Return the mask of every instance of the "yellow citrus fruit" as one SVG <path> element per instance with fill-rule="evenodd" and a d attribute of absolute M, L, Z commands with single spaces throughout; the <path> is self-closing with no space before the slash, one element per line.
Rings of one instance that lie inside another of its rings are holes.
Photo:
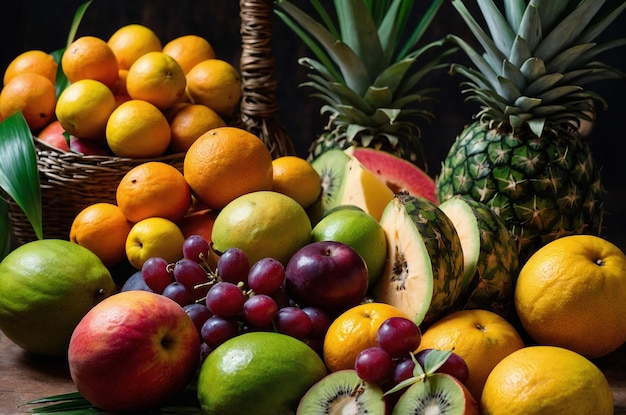
<path fill-rule="evenodd" d="M 176 222 L 183 218 L 191 204 L 191 194 L 190 189 L 181 172 L 171 165 L 163 162 L 151 161 L 140 164 L 128 171 L 121 179 L 116 189 L 116 198 L 117 204 L 122 212 L 129 221 L 136 222 L 151 217 L 162 217 Z"/>
<path fill-rule="evenodd" d="M 163 48 L 162 51 L 175 59 L 181 66 L 186 74 L 197 64 L 208 59 L 214 59 L 216 55 L 212 45 L 204 37 L 191 34 L 177 37 L 168 42 Z"/>
<path fill-rule="evenodd" d="M 22 73 L 37 73 L 49 79 L 54 85 L 56 78 L 56 74 L 58 66 L 52 55 L 40 50 L 30 50 L 20 54 L 10 62 L 5 71 L 3 81 L 3 85 L 5 85 L 15 76 Z"/>
<path fill-rule="evenodd" d="M 100 140 L 104 138 L 107 121 L 117 105 L 113 92 L 104 83 L 91 79 L 82 79 L 71 84 L 63 91 L 59 97 L 56 108 L 56 117 L 67 132 L 79 138 L 95 140 Z"/>
<path fill-rule="evenodd" d="M 306 209 L 318 200 L 322 190 L 320 177 L 316 170 L 304 159 L 297 156 L 284 156 L 274 159 L 272 163 L 273 169 L 273 185 L 272 190 L 286 195 L 294 199 Z"/>
<path fill-rule="evenodd" d="M 129 69 L 126 79 L 126 88 L 130 97 L 134 99 L 146 100 L 162 110 L 171 107 L 185 97 L 186 79 L 185 74 L 176 60 L 162 52 L 158 51 L 144 54 L 135 61 Z"/>
<path fill-rule="evenodd" d="M 106 141 L 114 154 L 121 157 L 144 158 L 158 157 L 165 153 L 169 145 L 171 137 L 171 131 L 167 120 L 161 111 L 151 103 L 141 100 L 132 99 L 120 104 L 111 114 L 106 125 Z"/>
<path fill-rule="evenodd" d="M 187 74 L 187 90 L 193 102 L 202 104 L 211 108 L 219 114 L 223 116 L 231 115 L 238 104 L 241 96 L 241 77 L 237 70 L 228 62 L 218 59 L 207 59 L 195 65 Z"/>
<path fill-rule="evenodd" d="M 55 107 L 57 101 L 55 87 L 51 81 L 42 75 L 35 73 L 24 73 L 15 76 L 3 87 L 0 93 L 0 119 L 5 119 L 14 114 L 21 111 L 27 123 L 31 130 L 37 130 L 48 124 L 52 119 L 54 115 Z"/>
<path fill-rule="evenodd" d="M 118 64 L 115 55 L 107 43 L 103 39 L 93 36 L 82 36 L 72 42 L 66 49 L 61 58 L 61 64 L 67 78 L 72 83 L 82 79 L 91 79 L 99 81 L 103 83 L 110 88 L 114 88 L 118 78 Z"/>
<path fill-rule="evenodd" d="M 195 197 L 209 208 L 220 209 L 239 196 L 255 191 L 266 190 L 272 190 L 272 157 L 267 147 L 257 136 L 245 130 L 234 127 L 218 127 L 203 134 L 190 146 L 185 157 L 183 171 Z"/>
<path fill-rule="evenodd" d="M 409 318 L 406 314 L 397 308 L 385 303 L 371 302 L 358 305 L 349 309 L 334 319 L 328 329 L 324 339 L 323 350 L 324 360 L 328 369 L 332 371 L 347 369 L 354 369 L 354 363 L 357 356 L 361 351 L 367 348 L 377 346 L 376 333 L 381 324 L 390 317 L 402 317 Z"/>
<path fill-rule="evenodd" d="M 533 254 L 521 269 L 516 286 L 514 298 L 516 309 L 521 323 L 530 336 L 539 344 L 565 347 L 590 358 L 603 356 L 613 351 L 626 342 L 626 322 L 623 317 L 626 313 L 626 255 L 612 243 L 599 237 L 587 235 L 571 235 L 549 243 Z"/>
<path fill-rule="evenodd" d="M 144 262 L 151 257 L 160 257 L 169 262 L 174 262 L 182 258 L 182 247 L 185 239 L 179 227 L 173 222 L 167 219 L 158 217 L 152 217 L 140 221 L 134 224 L 129 233 L 125 246 L 127 257 L 131 265 L 137 269 L 141 269 Z"/>
<path fill-rule="evenodd" d="M 243 195 L 236 198 L 219 211 L 212 228 L 212 238 L 213 248 L 220 254 L 230 248 L 237 247 L 245 252 L 251 265 L 262 258 L 267 257 L 274 258 L 286 266 L 292 255 L 310 241 L 311 225 L 307 215 L 303 208 L 292 199 L 282 194 L 270 191 L 255 191 Z"/>
<path fill-rule="evenodd" d="M 124 69 L 128 70 L 137 59 L 148 52 L 160 51 L 162 48 L 162 44 L 159 38 L 153 30 L 141 24 L 128 24 L 117 29 L 108 40 L 107 43 L 116 56 L 119 69 Z"/>
<path fill-rule="evenodd" d="M 110 203 L 101 202 L 90 205 L 86 207 L 77 214 L 72 223 L 69 236 L 70 241 L 78 244 L 88 249 L 98 256 L 105 266 L 112 266 L 117 264 L 126 258 L 125 243 L 132 225 L 127 219 L 119 207 Z"/>
<path fill-rule="evenodd" d="M 552 346 L 529 346 L 512 353 L 497 364 L 486 381 L 481 400 L 481 413 L 485 415 L 566 415 L 610 415 L 614 413 L 614 404 L 612 391 L 604 374 L 590 361 L 581 355 L 568 349 Z"/>
<path fill-rule="evenodd" d="M 196 139 L 206 132 L 214 128 L 227 126 L 224 120 L 214 111 L 205 105 L 197 104 L 187 104 L 182 106 L 179 110 L 175 112 L 170 121 L 171 134 L 170 151 L 172 153 L 186 152 Z"/>
<path fill-rule="evenodd" d="M 498 362 L 513 352 L 525 346 L 523 340 L 512 324 L 496 313 L 480 309 L 458 311 L 448 315 L 437 321 L 424 331 L 418 351 L 429 348 L 444 350 L 452 349 L 466 361 L 469 369 L 469 376 L 466 385 L 476 400 L 480 400 L 483 387 L 488 375 Z"/>

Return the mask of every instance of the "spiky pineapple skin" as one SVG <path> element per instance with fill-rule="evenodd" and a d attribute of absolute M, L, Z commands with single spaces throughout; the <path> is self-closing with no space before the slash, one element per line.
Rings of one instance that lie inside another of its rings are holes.
<path fill-rule="evenodd" d="M 489 128 L 487 124 L 477 121 L 469 126 L 457 137 L 444 161 L 436 183 L 438 199 L 443 201 L 456 194 L 465 195 L 485 204 L 500 216 L 517 240 L 520 261 L 524 261 L 543 245 L 557 238 L 572 234 L 590 234 L 599 235 L 602 229 L 603 207 L 603 190 L 599 169 L 593 160 L 589 146 L 576 132 L 563 133 L 546 132 L 540 138 L 526 130 L 516 133 Z"/>

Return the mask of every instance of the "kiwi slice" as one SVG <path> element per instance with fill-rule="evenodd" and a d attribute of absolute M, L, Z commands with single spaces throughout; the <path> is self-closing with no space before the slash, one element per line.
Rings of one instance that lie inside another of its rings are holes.
<path fill-rule="evenodd" d="M 322 192 L 321 201 L 324 213 L 325 212 L 338 204 L 336 200 L 338 190 L 343 182 L 345 167 L 351 157 L 343 151 L 338 149 L 330 149 L 311 161 L 312 167 L 317 171 L 320 176 L 322 187 Z"/>
<path fill-rule="evenodd" d="M 335 371 L 327 375 L 311 387 L 302 398 L 297 409 L 296 415 L 343 414 L 359 415 L 370 414 L 385 414 L 385 402 L 382 389 L 378 385 L 363 381 L 353 369 Z"/>
<path fill-rule="evenodd" d="M 425 379 L 412 384 L 401 396 L 395 406 L 392 415 L 423 415 L 427 414 L 450 415 L 478 415 L 478 403 L 463 384 L 455 378 L 447 374 L 441 373 L 429 374 Z"/>

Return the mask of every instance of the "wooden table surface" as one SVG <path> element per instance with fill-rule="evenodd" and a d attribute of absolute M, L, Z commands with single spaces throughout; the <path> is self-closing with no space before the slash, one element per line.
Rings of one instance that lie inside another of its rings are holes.
<path fill-rule="evenodd" d="M 76 391 L 69 375 L 66 360 L 54 360 L 33 356 L 24 352 L 0 333 L 0 415 L 24 414 L 32 406 L 22 405 L 31 400 L 53 395 L 74 392 Z M 626 345 L 615 352 L 600 359 L 594 361 L 603 371 L 609 380 L 614 394 L 616 415 L 626 415 Z"/>

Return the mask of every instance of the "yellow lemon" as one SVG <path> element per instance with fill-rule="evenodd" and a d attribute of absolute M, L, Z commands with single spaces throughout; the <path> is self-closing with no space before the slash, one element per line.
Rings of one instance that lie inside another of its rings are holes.
<path fill-rule="evenodd" d="M 141 269 L 144 262 L 151 257 L 160 257 L 171 263 L 176 261 L 182 258 L 182 246 L 185 239 L 181 230 L 175 223 L 167 219 L 158 217 L 152 217 L 140 221 L 134 224 L 129 233 L 125 244 L 126 254 L 131 265 L 137 269 Z"/>
<path fill-rule="evenodd" d="M 188 92 L 193 102 L 202 104 L 208 106 L 219 114 L 223 116 L 231 115 L 238 104 L 241 96 L 241 77 L 237 70 L 228 62 L 218 59 L 207 59 L 195 65 L 187 74 L 187 86 Z"/>
<path fill-rule="evenodd" d="M 171 107 L 184 98 L 186 83 L 185 73 L 176 60 L 163 52 L 158 51 L 147 53 L 138 58 L 128 70 L 126 78 L 126 89 L 129 95 L 133 99 L 144 100 L 151 103 L 160 109 L 165 109 Z"/>
<path fill-rule="evenodd" d="M 272 163 L 273 171 L 273 185 L 272 190 L 285 194 L 295 200 L 306 209 L 319 199 L 322 189 L 320 176 L 314 168 L 305 159 L 295 156 L 284 156 L 274 159 Z"/>
<path fill-rule="evenodd" d="M 124 70 L 128 70 L 135 61 L 140 57 L 149 52 L 160 51 L 162 47 L 161 41 L 154 31 L 144 25 L 138 24 L 128 24 L 117 29 L 108 40 L 107 43 L 115 55 L 117 60 L 119 69 Z"/>

